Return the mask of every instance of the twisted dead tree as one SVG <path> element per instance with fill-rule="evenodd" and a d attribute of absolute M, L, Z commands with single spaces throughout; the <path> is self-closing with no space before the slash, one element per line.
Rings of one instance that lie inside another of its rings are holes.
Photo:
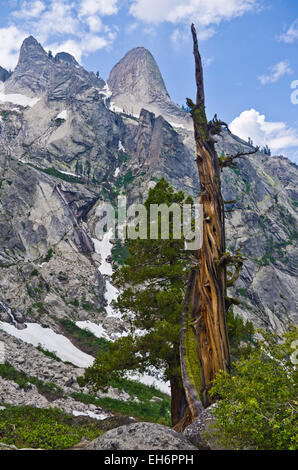
<path fill-rule="evenodd" d="M 196 104 L 187 98 L 187 104 L 191 110 L 194 127 L 194 134 L 196 145 L 196 160 L 199 176 L 200 186 L 199 203 L 203 205 L 203 240 L 202 247 L 195 255 L 195 261 L 191 269 L 185 299 L 185 304 L 183 313 L 180 352 L 182 376 L 189 407 L 187 412 L 177 429 L 183 428 L 197 416 L 199 415 L 203 408 L 209 406 L 212 402 L 209 392 L 216 374 L 219 370 L 230 371 L 230 359 L 226 320 L 226 314 L 229 307 L 238 301 L 227 296 L 227 287 L 232 285 L 238 278 L 243 262 L 242 257 L 238 251 L 233 255 L 226 252 L 225 229 L 225 204 L 221 191 L 221 174 L 222 168 L 235 165 L 235 159 L 256 153 L 257 149 L 246 153 L 240 152 L 235 155 L 229 155 L 222 157 L 218 157 L 215 149 L 216 137 L 225 128 L 230 132 L 226 123 L 218 119 L 216 114 L 213 120 L 208 122 L 205 111 L 205 99 L 202 62 L 198 47 L 197 34 L 193 24 L 191 28 L 193 39 L 195 63 L 195 73 L 197 89 Z M 234 265 L 234 272 L 231 279 L 227 279 L 227 265 Z M 236 201 L 229 201 L 225 203 L 231 203 Z"/>

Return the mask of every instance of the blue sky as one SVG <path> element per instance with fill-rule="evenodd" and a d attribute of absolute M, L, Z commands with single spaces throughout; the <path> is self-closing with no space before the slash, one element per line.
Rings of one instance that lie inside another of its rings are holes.
<path fill-rule="evenodd" d="M 101 76 L 106 79 L 113 65 L 130 49 L 137 46 L 144 46 L 153 54 L 160 68 L 172 99 L 179 104 L 185 103 L 185 97 L 195 97 L 194 70 L 190 26 L 192 21 L 196 24 L 199 35 L 199 45 L 204 62 L 207 109 L 210 118 L 216 113 L 231 125 L 232 130 L 243 138 L 252 137 L 256 144 L 270 146 L 275 154 L 282 154 L 298 162 L 298 103 L 298 70 L 298 2 L 294 0 L 67 0 L 63 1 L 51 0 L 0 0 L 0 65 L 7 68 L 14 68 L 20 46 L 24 38 L 30 34 L 36 37 L 46 49 L 55 52 L 64 50 L 73 54 L 86 69 L 100 72 Z M 297 85 L 297 96 L 290 84 Z"/>

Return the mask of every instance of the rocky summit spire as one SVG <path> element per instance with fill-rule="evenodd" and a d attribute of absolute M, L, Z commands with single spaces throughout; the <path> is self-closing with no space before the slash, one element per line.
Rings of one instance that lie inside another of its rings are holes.
<path fill-rule="evenodd" d="M 5 87 L 7 92 L 22 93 L 28 96 L 36 96 L 45 90 L 48 79 L 49 71 L 52 62 L 47 53 L 33 36 L 29 36 L 24 40 L 20 50 L 19 60 L 16 68 L 10 79 L 6 82 Z"/>
<path fill-rule="evenodd" d="M 186 113 L 173 103 L 168 93 L 162 76 L 159 68 L 154 58 L 150 52 L 143 47 L 138 47 L 131 50 L 113 67 L 108 80 L 108 84 L 112 94 L 112 102 L 129 114 L 139 115 L 141 109 L 145 108 L 157 115 L 161 115 L 169 121 L 179 124 L 187 125 L 188 121 Z"/>
<path fill-rule="evenodd" d="M 20 64 L 21 66 L 23 61 L 27 61 L 29 59 L 37 58 L 41 59 L 43 57 L 47 56 L 47 54 L 41 45 L 33 36 L 29 36 L 24 40 L 20 50 L 20 54 L 19 58 L 18 67 Z"/>
<path fill-rule="evenodd" d="M 148 100 L 152 100 L 156 97 L 169 97 L 161 73 L 157 64 L 151 53 L 143 47 L 138 47 L 129 51 L 113 68 L 109 77 L 108 82 L 114 96 L 121 94 L 124 92 L 138 95 L 144 99 Z"/>
<path fill-rule="evenodd" d="M 24 41 L 21 47 L 18 64 L 12 76 L 5 83 L 5 93 L 19 93 L 31 97 L 39 97 L 45 94 L 51 99 L 55 97 L 61 100 L 65 99 L 72 93 L 79 92 L 81 88 L 86 89 L 94 85 L 99 88 L 104 86 L 105 82 L 94 74 L 88 72 L 81 67 L 73 56 L 66 52 L 60 52 L 54 57 L 52 53 L 46 52 L 43 48 L 33 36 L 29 36 Z"/>

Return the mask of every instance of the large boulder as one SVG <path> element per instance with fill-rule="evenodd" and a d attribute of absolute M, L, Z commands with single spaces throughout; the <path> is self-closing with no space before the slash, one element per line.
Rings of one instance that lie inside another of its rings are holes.
<path fill-rule="evenodd" d="M 217 444 L 217 440 L 214 435 L 215 431 L 215 419 L 213 415 L 213 409 L 217 406 L 215 404 L 202 411 L 202 413 L 184 430 L 183 435 L 194 445 L 201 450 L 222 450 L 222 448 Z"/>
<path fill-rule="evenodd" d="M 107 432 L 100 437 L 94 440 L 86 446 L 85 450 L 199 450 L 187 438 L 167 427 L 159 424 L 151 423 L 134 423 L 113 429 Z"/>

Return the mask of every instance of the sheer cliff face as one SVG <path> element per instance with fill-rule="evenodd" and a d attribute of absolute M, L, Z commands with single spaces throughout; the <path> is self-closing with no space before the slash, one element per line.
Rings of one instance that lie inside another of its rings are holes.
<path fill-rule="evenodd" d="M 155 60 L 149 51 L 142 47 L 138 47 L 128 52 L 113 68 L 108 79 L 108 85 L 112 93 L 112 100 L 115 105 L 129 113 L 139 115 L 141 109 L 144 108 L 158 115 L 162 115 L 166 119 L 171 122 L 191 128 L 192 124 L 187 114 L 174 103 L 171 100 L 164 83 L 162 76 Z"/>
<path fill-rule="evenodd" d="M 0 66 L 0 81 L 3 82 L 4 82 L 10 77 L 11 73 L 7 71 L 7 70 Z"/>
<path fill-rule="evenodd" d="M 129 201 L 142 201 L 150 188 L 162 175 L 176 188 L 196 196 L 199 190 L 191 118 L 171 101 L 157 65 L 151 54 L 144 48 L 133 49 L 112 69 L 107 87 L 103 80 L 84 70 L 70 54 L 60 53 L 54 58 L 48 55 L 33 37 L 29 37 L 23 44 L 18 65 L 12 76 L 5 81 L 0 103 L 0 301 L 8 305 L 21 321 L 36 321 L 59 329 L 56 317 L 70 317 L 75 320 L 92 320 L 111 329 L 115 328 L 111 318 L 106 318 L 105 280 L 98 270 L 101 260 L 93 245 L 96 206 L 103 200 L 116 201 L 118 193 L 125 192 Z M 259 326 L 280 331 L 296 320 L 295 241 L 297 190 L 297 166 L 282 157 L 269 157 L 259 153 L 240 162 L 238 169 L 223 171 L 223 190 L 225 199 L 237 201 L 229 207 L 234 211 L 227 214 L 227 250 L 233 251 L 241 246 L 247 260 L 233 293 L 242 303 L 234 311 Z M 245 141 L 223 133 L 218 142 L 218 152 L 234 153 L 249 146 Z M 0 320 L 9 321 L 6 311 L 0 309 Z"/>
<path fill-rule="evenodd" d="M 108 83 L 113 93 L 113 98 L 121 95 L 124 91 L 128 96 L 130 93 L 136 102 L 138 98 L 142 98 L 146 103 L 154 102 L 156 98 L 169 100 L 169 95 L 166 89 L 162 76 L 155 60 L 149 51 L 142 47 L 138 47 L 128 52 L 123 59 L 118 62 L 113 68 L 108 79 Z"/>

